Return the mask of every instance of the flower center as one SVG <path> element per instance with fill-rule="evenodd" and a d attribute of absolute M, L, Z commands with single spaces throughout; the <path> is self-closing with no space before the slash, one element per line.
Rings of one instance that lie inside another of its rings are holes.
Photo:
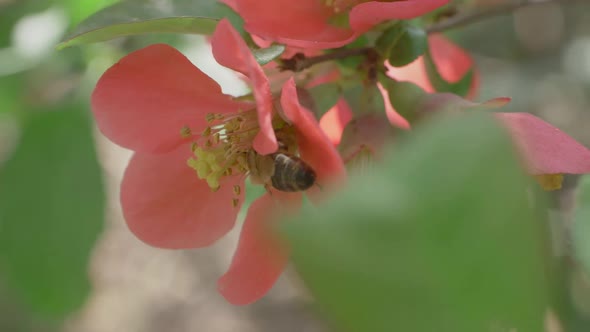
<path fill-rule="evenodd" d="M 193 157 L 188 159 L 187 164 L 196 171 L 198 178 L 206 181 L 212 191 L 217 191 L 220 187 L 224 177 L 239 174 L 252 174 L 254 166 L 252 161 L 253 155 L 257 155 L 252 146 L 253 141 L 256 135 L 260 130 L 256 110 L 252 109 L 229 114 L 207 114 L 207 121 L 209 125 L 191 146 Z M 294 133 L 279 116 L 273 119 L 273 126 L 279 140 L 283 135 L 283 139 L 294 143 Z M 191 135 L 189 128 L 182 128 L 180 134 L 186 137 Z M 237 185 L 232 188 L 236 197 L 240 195 L 242 189 Z M 238 198 L 234 198 L 232 202 L 233 206 L 237 206 L 239 202 Z"/>
<path fill-rule="evenodd" d="M 199 178 L 205 180 L 213 191 L 219 190 L 220 184 L 222 177 L 231 175 L 237 172 L 241 173 L 246 171 L 246 158 L 248 151 L 252 149 L 252 142 L 259 129 L 255 110 L 248 110 L 230 114 L 207 114 L 207 121 L 210 125 L 204 130 L 199 139 L 193 143 L 192 148 L 194 156 L 188 160 L 188 165 L 196 171 Z"/>

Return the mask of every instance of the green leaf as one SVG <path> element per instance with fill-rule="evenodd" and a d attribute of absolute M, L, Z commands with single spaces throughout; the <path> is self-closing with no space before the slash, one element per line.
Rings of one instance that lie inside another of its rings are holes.
<path fill-rule="evenodd" d="M 420 105 L 423 101 L 427 94 L 424 90 L 415 84 L 410 82 L 398 82 L 384 75 L 380 75 L 379 80 L 383 87 L 387 90 L 390 101 L 395 110 L 409 122 L 412 124 L 419 116 L 418 111 Z"/>
<path fill-rule="evenodd" d="M 345 99 L 352 111 L 357 114 L 368 113 L 384 113 L 385 111 L 384 101 L 381 93 L 376 85 L 366 85 L 362 82 L 358 81 L 348 82 L 343 87 L 343 91 L 342 95 Z"/>
<path fill-rule="evenodd" d="M 186 1 L 178 0 L 130 0 L 117 3 L 102 10 L 89 17 L 78 25 L 76 29 L 65 38 L 63 42 L 58 45 L 58 49 L 60 49 L 74 45 L 104 41 L 124 36 L 151 33 L 176 33 L 199 34 L 212 34 L 218 21 L 232 11 L 228 7 L 213 0 Z"/>
<path fill-rule="evenodd" d="M 272 61 L 281 55 L 285 50 L 285 45 L 279 44 L 274 44 L 269 47 L 253 50 L 253 54 L 257 61 L 260 65 L 264 65 Z"/>
<path fill-rule="evenodd" d="M 316 210 L 307 210 L 296 220 L 284 225 L 291 241 L 292 255 L 297 268 L 323 310 L 347 332 L 384 331 L 443 332 L 504 331 L 534 332 L 542 331 L 543 317 L 548 302 L 544 255 L 545 237 L 543 224 L 535 218 L 527 195 L 528 181 L 513 153 L 512 143 L 491 115 L 454 116 L 431 122 L 429 127 L 419 127 L 413 132 L 412 141 L 396 146 L 396 151 L 364 176 L 349 179 L 348 188 Z"/>
<path fill-rule="evenodd" d="M 335 83 L 326 83 L 324 84 L 317 85 L 309 89 L 310 94 L 314 104 L 314 112 L 318 119 L 323 115 L 337 103 L 341 95 L 342 90 L 339 84 Z"/>
<path fill-rule="evenodd" d="M 22 296 L 23 301 L 41 313 L 58 316 L 66 314 L 78 308 L 84 301 L 89 291 L 88 262 L 91 250 L 103 224 L 104 198 L 100 167 L 97 161 L 89 118 L 79 107 L 67 106 L 61 110 L 43 110 L 31 115 L 23 130 L 19 146 L 0 171 L 0 272 L 5 273 L 6 282 Z"/>
<path fill-rule="evenodd" d="M 383 32 L 376 42 L 376 48 L 383 58 L 386 58 L 392 66 L 399 67 L 407 65 L 426 52 L 428 45 L 426 32 L 422 29 L 405 22 L 399 22 Z"/>
<path fill-rule="evenodd" d="M 444 79 L 439 72 L 431 56 L 430 52 L 427 52 L 424 57 L 424 61 L 427 73 L 429 80 L 434 88 L 438 92 L 447 92 L 455 94 L 464 97 L 468 94 L 471 86 L 474 79 L 474 70 L 470 69 L 460 80 L 454 83 L 449 82 Z"/>
<path fill-rule="evenodd" d="M 577 204 L 573 220 L 573 232 L 572 236 L 575 255 L 585 269 L 586 273 L 590 274 L 590 176 L 586 175 L 581 179 L 578 190 L 577 197 Z"/>

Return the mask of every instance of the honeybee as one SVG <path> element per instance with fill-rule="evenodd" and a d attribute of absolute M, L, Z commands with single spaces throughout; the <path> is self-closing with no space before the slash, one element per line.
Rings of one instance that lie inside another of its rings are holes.
<path fill-rule="evenodd" d="M 270 185 L 277 190 L 287 192 L 295 192 L 307 190 L 316 183 L 316 174 L 312 167 L 307 164 L 300 158 L 291 153 L 285 144 L 279 141 L 279 150 L 275 153 L 265 156 L 257 154 L 254 150 L 249 151 L 248 156 L 248 164 L 251 178 L 254 183 L 264 184 L 266 186 Z"/>

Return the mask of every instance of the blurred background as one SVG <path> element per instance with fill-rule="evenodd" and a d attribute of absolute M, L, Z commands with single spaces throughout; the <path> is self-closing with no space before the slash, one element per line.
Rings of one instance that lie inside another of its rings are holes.
<path fill-rule="evenodd" d="M 154 35 L 128 38 L 56 51 L 55 46 L 76 23 L 115 0 L 0 0 L 0 331 L 14 332 L 59 331 L 73 332 L 240 331 L 329 331 L 329 326 L 310 307 L 312 301 L 292 271 L 286 272 L 269 295 L 253 305 L 242 307 L 229 305 L 216 291 L 216 280 L 227 268 L 237 241 L 237 229 L 209 249 L 169 251 L 148 247 L 129 233 L 122 218 L 118 198 L 118 187 L 130 153 L 105 139 L 95 128 L 89 109 L 89 96 L 98 77 L 124 54 L 151 43 L 165 42 L 176 46 L 198 66 L 219 82 L 226 93 L 241 94 L 247 89 L 231 72 L 217 65 L 204 38 L 196 36 Z M 523 9 L 448 32 L 448 36 L 474 54 L 481 74 L 480 101 L 504 95 L 512 97 L 509 111 L 532 112 L 590 147 L 590 7 L 583 2 L 557 2 Z M 568 219 L 577 178 L 570 177 L 563 190 L 555 195 L 552 217 L 555 227 L 556 256 L 564 262 L 565 301 L 570 305 L 576 331 L 590 331 L 590 279 L 569 257 Z"/>

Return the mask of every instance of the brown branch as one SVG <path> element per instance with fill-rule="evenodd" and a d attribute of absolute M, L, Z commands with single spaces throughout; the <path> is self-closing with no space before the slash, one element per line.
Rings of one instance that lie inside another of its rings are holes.
<path fill-rule="evenodd" d="M 427 33 L 431 34 L 452 29 L 471 24 L 493 17 L 508 14 L 520 8 L 524 7 L 561 2 L 572 3 L 578 0 L 515 0 L 505 4 L 483 8 L 464 14 L 455 16 L 430 26 L 426 28 Z"/>
<path fill-rule="evenodd" d="M 342 49 L 317 56 L 307 57 L 302 53 L 298 53 L 288 59 L 281 60 L 280 70 L 288 70 L 298 72 L 306 69 L 312 66 L 323 62 L 357 56 L 366 56 L 374 52 L 373 48 L 366 47 L 362 48 Z"/>

